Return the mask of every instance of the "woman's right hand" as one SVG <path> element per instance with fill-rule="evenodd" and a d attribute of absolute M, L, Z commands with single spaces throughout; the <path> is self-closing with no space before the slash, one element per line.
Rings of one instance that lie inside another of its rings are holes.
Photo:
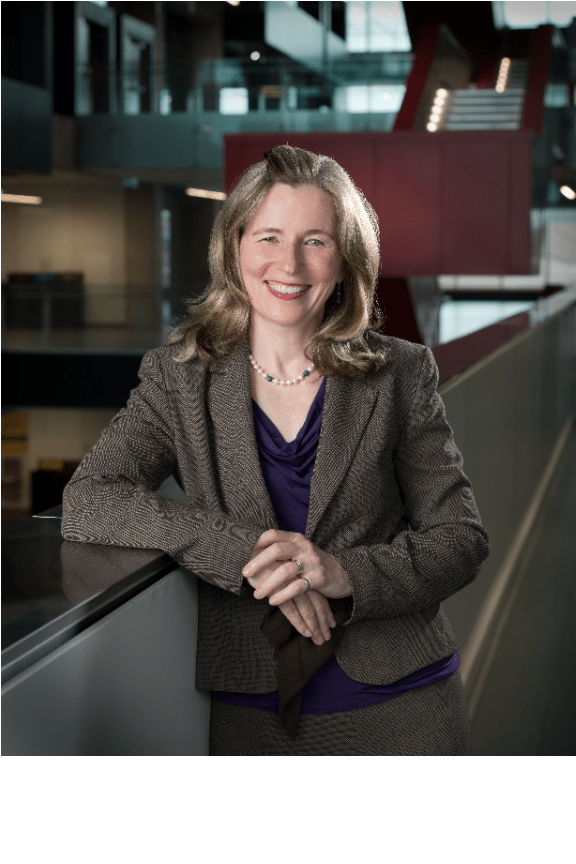
<path fill-rule="evenodd" d="M 330 628 L 337 625 L 326 597 L 312 589 L 277 606 L 299 633 L 313 640 L 319 646 L 330 639 Z"/>

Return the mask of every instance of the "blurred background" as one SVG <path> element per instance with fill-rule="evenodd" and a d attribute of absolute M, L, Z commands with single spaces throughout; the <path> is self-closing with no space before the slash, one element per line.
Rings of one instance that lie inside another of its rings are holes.
<path fill-rule="evenodd" d="M 225 136 L 274 132 L 272 144 L 288 140 L 287 133 L 321 133 L 318 149 L 329 153 L 333 139 L 370 132 L 395 143 L 401 130 L 426 131 L 430 137 L 471 130 L 531 131 L 529 182 L 521 215 L 526 231 L 519 259 L 494 261 L 481 269 L 463 256 L 455 263 L 445 254 L 411 269 L 427 231 L 410 231 L 407 260 L 395 264 L 394 281 L 380 290 L 380 302 L 388 316 L 387 332 L 436 346 L 529 308 L 539 296 L 575 281 L 576 127 L 575 121 L 576 37 L 574 3 L 208 2 L 10 2 L 2 9 L 2 327 L 5 373 L 2 470 L 3 524 L 57 504 L 65 480 L 135 384 L 138 361 L 145 350 L 162 343 L 189 298 L 203 291 L 208 281 L 207 250 L 211 225 L 224 194 Z M 481 212 L 485 230 L 509 240 L 497 200 Z M 445 239 L 459 232 L 460 211 L 451 207 L 456 223 L 447 215 L 439 230 Z M 480 185 L 496 187 L 505 181 L 489 167 Z M 481 250 L 490 243 L 476 235 L 473 243 Z M 345 164 L 354 177 L 358 157 Z M 376 192 L 362 186 L 373 204 Z"/>

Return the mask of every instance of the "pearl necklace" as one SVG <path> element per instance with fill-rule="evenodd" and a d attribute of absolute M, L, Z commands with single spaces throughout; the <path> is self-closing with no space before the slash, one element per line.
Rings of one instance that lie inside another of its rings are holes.
<path fill-rule="evenodd" d="M 250 352 L 248 352 L 249 361 L 258 374 L 265 378 L 267 381 L 277 385 L 292 385 L 297 384 L 302 381 L 307 377 L 308 377 L 314 368 L 314 364 L 307 368 L 298 378 L 291 380 L 280 380 L 274 378 L 263 370 L 255 360 Z"/>

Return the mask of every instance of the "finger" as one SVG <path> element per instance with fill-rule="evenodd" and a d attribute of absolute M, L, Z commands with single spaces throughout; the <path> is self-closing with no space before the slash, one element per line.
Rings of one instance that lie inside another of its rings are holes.
<path fill-rule="evenodd" d="M 270 593 L 269 600 L 270 605 L 275 606 L 279 605 L 284 602 L 291 600 L 307 592 L 308 588 L 305 582 L 301 579 L 295 579 L 288 584 L 288 585 Z"/>
<path fill-rule="evenodd" d="M 261 534 L 254 545 L 253 549 L 263 549 L 276 542 L 289 541 L 295 536 L 293 532 L 288 532 L 277 529 L 269 529 Z"/>
<path fill-rule="evenodd" d="M 297 577 L 298 568 L 295 562 L 290 559 L 276 567 L 270 575 L 259 581 L 255 594 L 255 599 L 261 599 L 267 596 L 271 596 L 294 581 Z"/>
<path fill-rule="evenodd" d="M 244 578 L 251 578 L 260 568 L 268 566 L 275 561 L 285 561 L 297 556 L 298 550 L 295 544 L 288 541 L 276 542 L 268 546 L 260 552 L 245 565 L 242 571 Z"/>
<path fill-rule="evenodd" d="M 328 598 L 327 598 L 319 592 L 312 589 L 312 590 L 308 592 L 308 595 L 316 607 L 321 603 L 325 614 L 327 623 L 330 628 L 336 627 L 337 623 L 335 619 L 329 604 Z"/>
<path fill-rule="evenodd" d="M 316 641 L 320 640 L 320 643 L 324 641 L 325 635 L 322 630 L 316 611 L 307 594 L 303 594 L 296 597 L 293 601 L 300 614 L 305 621 L 312 633 L 312 638 Z"/>
<path fill-rule="evenodd" d="M 312 640 L 318 645 L 322 644 L 330 638 L 330 630 L 326 623 L 323 624 L 315 606 L 312 601 L 308 593 L 296 597 L 293 601 L 299 610 L 301 615 L 308 625 L 312 633 Z"/>
<path fill-rule="evenodd" d="M 330 618 L 333 618 L 327 599 L 315 591 L 311 591 L 304 595 L 308 599 L 314 609 L 317 621 L 323 635 L 326 640 L 330 640 Z"/>
<path fill-rule="evenodd" d="M 298 609 L 293 601 L 289 601 L 280 605 L 279 608 L 292 625 L 304 636 L 308 638 L 312 636 L 312 632 L 305 621 L 302 617 Z"/>

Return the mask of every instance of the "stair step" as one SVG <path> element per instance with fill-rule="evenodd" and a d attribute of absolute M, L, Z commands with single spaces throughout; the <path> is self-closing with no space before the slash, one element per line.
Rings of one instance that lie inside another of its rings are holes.
<path fill-rule="evenodd" d="M 440 130 L 455 131 L 462 131 L 473 130 L 477 131 L 486 130 L 517 130 L 519 127 L 519 122 L 504 122 L 500 123 L 494 122 L 480 122 L 476 123 L 472 122 L 466 123 L 458 123 L 450 121 L 439 127 Z"/>
<path fill-rule="evenodd" d="M 514 89 L 507 89 L 500 93 L 494 90 L 475 91 L 461 90 L 451 91 L 450 98 L 450 102 L 476 102 L 480 103 L 488 101 L 503 102 L 514 100 L 520 100 L 524 97 L 525 88 L 516 88 Z"/>
<path fill-rule="evenodd" d="M 475 111 L 470 109 L 462 110 L 462 109 L 449 111 L 445 114 L 446 118 L 465 118 L 482 120 L 487 119 L 497 119 L 501 118 L 511 119 L 519 117 L 522 112 L 520 105 L 517 110 L 511 110 L 501 111 L 491 110 Z"/>
<path fill-rule="evenodd" d="M 450 103 L 448 109 L 454 111 L 482 112 L 491 111 L 514 111 L 518 110 L 522 107 L 524 100 L 519 101 L 499 103 L 495 102 L 477 103 Z"/>

